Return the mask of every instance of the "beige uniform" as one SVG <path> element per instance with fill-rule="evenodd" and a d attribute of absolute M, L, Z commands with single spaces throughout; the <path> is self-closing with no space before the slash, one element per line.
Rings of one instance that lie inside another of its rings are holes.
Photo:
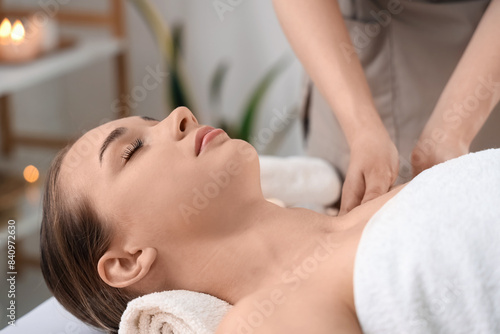
<path fill-rule="evenodd" d="M 411 180 L 410 155 L 443 89 L 456 66 L 474 31 L 489 3 L 487 0 L 471 1 L 447 1 L 433 2 L 398 0 L 338 0 L 356 52 L 360 59 L 379 114 L 400 155 L 400 170 L 397 184 Z M 304 95 L 302 113 L 305 121 L 306 151 L 308 155 L 320 157 L 329 161 L 345 176 L 348 166 L 350 153 L 345 136 L 330 106 L 306 75 L 304 82 Z M 498 105 L 470 149 L 475 150 L 500 146 L 500 109 Z M 354 50 L 344 46 L 343 51 L 346 57 L 355 57 Z"/>

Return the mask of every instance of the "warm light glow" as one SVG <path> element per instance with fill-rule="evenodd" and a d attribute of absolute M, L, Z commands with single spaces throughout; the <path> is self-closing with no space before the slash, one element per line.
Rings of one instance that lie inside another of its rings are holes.
<path fill-rule="evenodd" d="M 0 26 L 0 38 L 6 38 L 10 36 L 12 30 L 12 26 L 10 20 L 6 18 L 2 21 L 2 22 Z"/>
<path fill-rule="evenodd" d="M 39 173 L 38 169 L 34 166 L 32 165 L 28 165 L 24 170 L 23 175 L 26 181 L 30 183 L 33 183 L 37 181 L 39 177 Z"/>
<path fill-rule="evenodd" d="M 23 40 L 25 36 L 25 30 L 23 25 L 20 20 L 16 20 L 12 29 L 11 35 L 11 39 L 15 42 L 19 42 Z"/>

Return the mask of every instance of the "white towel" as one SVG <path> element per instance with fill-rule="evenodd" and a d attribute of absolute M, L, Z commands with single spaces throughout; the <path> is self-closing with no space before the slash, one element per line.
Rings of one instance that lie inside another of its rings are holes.
<path fill-rule="evenodd" d="M 135 299 L 128 303 L 126 310 L 122 316 L 119 328 L 119 334 L 213 334 L 224 316 L 231 307 L 228 303 L 210 295 L 190 291 L 180 290 L 169 291 L 153 293 Z"/>
<path fill-rule="evenodd" d="M 339 199 L 341 191 L 341 181 L 339 176 L 335 169 L 325 160 L 319 158 L 304 156 L 298 156 L 282 157 L 261 155 L 259 157 L 261 173 L 261 186 L 264 197 L 269 198 L 276 198 L 282 201 L 287 206 L 304 206 L 314 209 L 314 206 L 326 206 L 334 203 Z"/>
<path fill-rule="evenodd" d="M 424 171 L 383 206 L 370 220 L 365 228 L 357 251 L 354 275 L 354 290 L 356 310 L 363 332 L 369 334 L 426 334 L 430 333 L 457 334 L 500 334 L 500 149 L 491 149 L 457 158 Z"/>

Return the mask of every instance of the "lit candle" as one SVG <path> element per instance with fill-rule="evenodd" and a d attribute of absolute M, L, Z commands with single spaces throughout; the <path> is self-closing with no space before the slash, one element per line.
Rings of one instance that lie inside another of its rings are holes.
<path fill-rule="evenodd" d="M 4 45 L 8 43 L 10 43 L 10 39 L 12 28 L 12 27 L 11 23 L 9 19 L 5 18 L 2 22 L 0 26 L 0 44 Z"/>
<path fill-rule="evenodd" d="M 23 24 L 20 20 L 16 20 L 13 25 L 11 23 L 9 19 L 5 18 L 0 26 L 0 61 L 12 63 L 18 63 L 30 60 L 36 57 L 41 52 L 41 41 L 39 33 L 33 34 L 27 38 L 26 30 Z"/>
<path fill-rule="evenodd" d="M 23 42 L 25 38 L 25 30 L 23 25 L 20 20 L 16 20 L 12 28 L 11 34 L 11 38 L 12 40 L 15 44 L 19 44 Z"/>

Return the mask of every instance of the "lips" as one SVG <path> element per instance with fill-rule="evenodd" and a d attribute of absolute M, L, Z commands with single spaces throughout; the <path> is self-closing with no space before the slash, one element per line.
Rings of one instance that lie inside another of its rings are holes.
<path fill-rule="evenodd" d="M 210 126 L 205 126 L 201 128 L 196 132 L 195 141 L 195 152 L 196 156 L 198 156 L 200 152 L 203 140 L 204 137 L 210 132 L 216 129 Z"/>
<path fill-rule="evenodd" d="M 209 126 L 205 126 L 205 127 L 199 129 L 196 134 L 195 139 L 195 152 L 197 157 L 204 149 L 208 144 L 208 143 L 221 134 L 225 134 L 224 130 L 223 130 L 219 128 L 214 128 Z"/>

